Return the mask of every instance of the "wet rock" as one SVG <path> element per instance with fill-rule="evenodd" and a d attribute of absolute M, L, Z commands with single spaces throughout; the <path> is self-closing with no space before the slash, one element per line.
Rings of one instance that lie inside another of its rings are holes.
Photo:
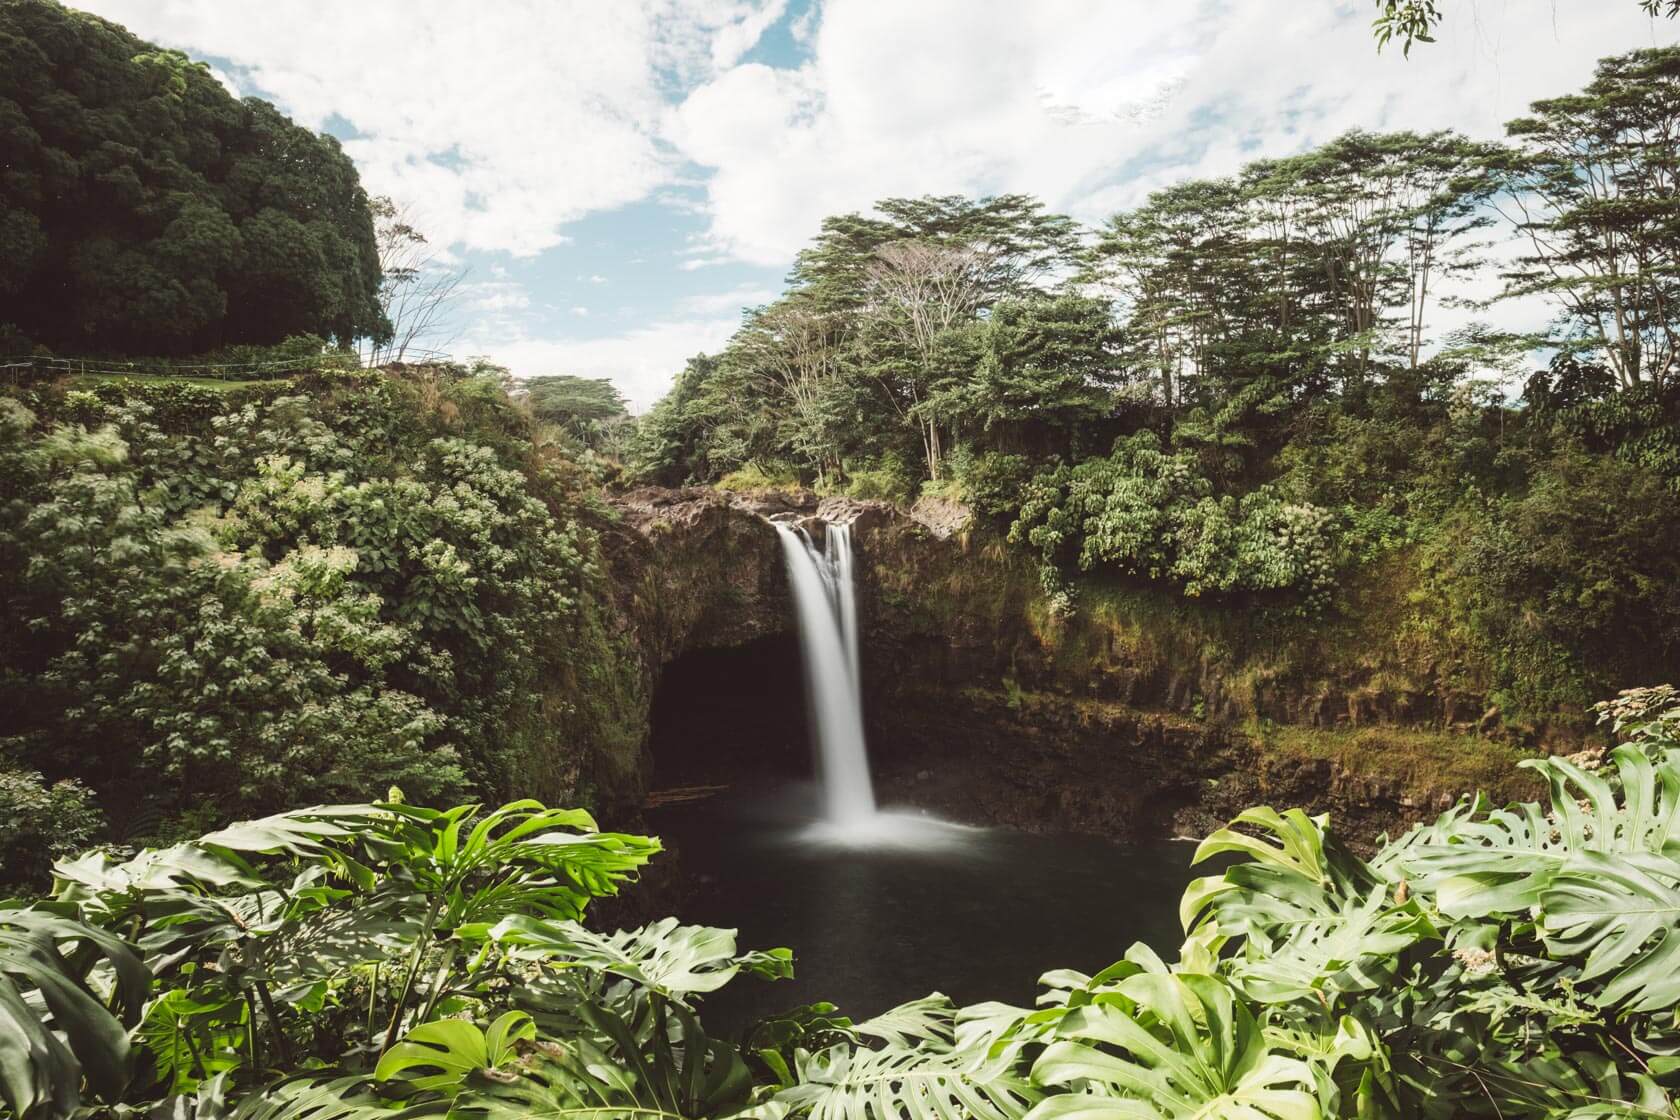
<path fill-rule="evenodd" d="M 670 661 L 696 650 L 729 648 L 793 630 L 793 614 L 773 520 L 798 523 L 817 535 L 826 523 L 850 524 L 858 561 L 865 701 L 875 773 L 884 795 L 959 818 L 1032 829 L 1086 831 L 1121 837 L 1204 831 L 1254 804 L 1298 805 L 1333 813 L 1343 832 L 1368 836 L 1402 827 L 1457 795 L 1345 771 L 1327 760 L 1268 756 L 1235 728 L 1258 721 L 1316 727 L 1394 723 L 1442 728 L 1456 722 L 1465 734 L 1503 732 L 1497 710 L 1433 677 L 1430 665 L 1361 638 L 1341 646 L 1279 648 L 1274 634 L 1245 644 L 1239 628 L 1136 591 L 1137 612 L 1079 606 L 1070 617 L 1047 611 L 1032 560 L 981 528 L 959 503 L 927 498 L 907 512 L 887 503 L 785 490 L 727 494 L 706 488 L 642 488 L 614 497 L 615 522 L 602 530 L 625 640 L 638 652 L 644 704 Z M 603 799 L 638 804 L 652 766 L 645 751 L 639 766 L 601 780 Z"/>

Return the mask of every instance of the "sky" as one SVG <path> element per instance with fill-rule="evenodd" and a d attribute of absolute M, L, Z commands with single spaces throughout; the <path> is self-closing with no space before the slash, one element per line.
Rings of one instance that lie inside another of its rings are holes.
<path fill-rule="evenodd" d="M 432 340 L 457 357 L 486 354 L 524 377 L 558 372 L 612 378 L 639 412 L 661 396 L 687 357 L 721 347 L 745 308 L 775 298 L 794 255 L 829 214 L 866 210 L 880 197 L 1026 192 L 1091 225 L 1178 179 L 1230 173 L 1251 159 L 1296 153 L 1349 129 L 1451 129 L 1491 139 L 1532 100 L 1578 90 L 1600 56 L 1676 41 L 1678 25 L 1647 19 L 1632 0 L 1447 0 L 1438 43 L 1377 53 L 1366 0 L 482 0 L 72 0 L 148 39 L 204 59 L 235 93 L 268 98 L 297 122 L 339 137 L 370 191 L 404 203 L 436 249 L 467 274 L 448 337 Z M 1503 310 L 1516 326 L 1535 309 Z"/>

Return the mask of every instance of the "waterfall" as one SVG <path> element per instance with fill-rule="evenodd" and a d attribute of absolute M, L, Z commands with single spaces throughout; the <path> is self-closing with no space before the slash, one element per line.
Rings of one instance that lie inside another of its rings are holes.
<path fill-rule="evenodd" d="M 805 530 L 773 521 L 781 541 L 796 609 L 812 723 L 812 735 L 827 820 L 833 825 L 856 826 L 876 816 L 862 717 L 861 686 L 852 551 L 849 525 L 827 524 L 821 551 Z"/>

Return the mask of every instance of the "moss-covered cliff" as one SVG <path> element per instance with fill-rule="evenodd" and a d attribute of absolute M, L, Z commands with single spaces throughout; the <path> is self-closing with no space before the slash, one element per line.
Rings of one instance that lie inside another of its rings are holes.
<path fill-rule="evenodd" d="M 1464 669 L 1431 640 L 1398 564 L 1355 588 L 1327 621 L 1256 616 L 1117 585 L 1086 588 L 1073 614 L 1054 612 L 1027 565 L 992 534 L 971 529 L 959 507 L 929 502 L 912 509 L 796 491 L 734 494 L 704 489 L 641 489 L 614 499 L 618 523 L 605 537 L 620 609 L 641 658 L 641 687 L 651 699 L 666 667 L 704 651 L 741 649 L 793 631 L 793 617 L 772 516 L 802 519 L 817 532 L 826 521 L 850 521 L 858 553 L 866 701 L 874 768 L 885 799 L 923 805 L 954 816 L 1040 829 L 1074 829 L 1126 836 L 1200 827 L 1251 802 L 1274 801 L 1331 809 L 1364 834 L 1395 826 L 1471 786 L 1515 788 L 1514 745 L 1549 732 L 1508 726 L 1463 684 Z M 709 772 L 680 735 L 681 760 L 644 754 L 615 797 L 626 807 L 674 767 L 686 778 Z M 796 768 L 803 759 L 802 731 L 787 722 L 766 748 Z M 741 762 L 735 751 L 711 775 L 726 781 Z M 768 672 L 762 658 L 720 672 Z M 798 688 L 779 676 L 775 688 Z"/>

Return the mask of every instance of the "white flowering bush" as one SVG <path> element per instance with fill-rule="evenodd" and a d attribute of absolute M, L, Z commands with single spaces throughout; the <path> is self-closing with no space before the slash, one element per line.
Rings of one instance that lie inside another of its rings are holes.
<path fill-rule="evenodd" d="M 599 664 L 599 628 L 594 537 L 566 513 L 566 496 L 526 461 L 518 432 L 469 428 L 379 382 L 332 397 L 248 403 L 180 433 L 164 431 L 150 408 L 83 394 L 38 399 L 39 416 L 8 397 L 0 402 L 0 559 L 17 578 L 0 605 L 0 736 L 21 763 L 47 777 L 87 776 L 120 833 L 146 834 L 300 803 L 366 798 L 395 784 L 426 800 L 450 798 L 472 788 L 502 791 L 524 781 L 532 759 L 588 737 L 572 733 L 590 716 L 582 703 L 555 703 L 550 692 L 577 687 L 569 663 Z M 548 759 L 547 774 L 578 773 L 581 763 Z"/>
<path fill-rule="evenodd" d="M 1327 509 L 1286 500 L 1266 485 L 1241 496 L 1218 495 L 1190 452 L 1166 452 L 1153 432 L 1146 431 L 1117 441 L 1110 456 L 1037 475 L 1026 488 L 1009 539 L 1035 548 L 1044 566 L 1047 587 L 1063 588 L 1059 570 L 1072 563 L 1082 570 L 1110 570 L 1175 586 L 1188 596 L 1253 592 L 1295 593 L 1310 609 L 1326 605 L 1336 569 L 1336 519 Z"/>

